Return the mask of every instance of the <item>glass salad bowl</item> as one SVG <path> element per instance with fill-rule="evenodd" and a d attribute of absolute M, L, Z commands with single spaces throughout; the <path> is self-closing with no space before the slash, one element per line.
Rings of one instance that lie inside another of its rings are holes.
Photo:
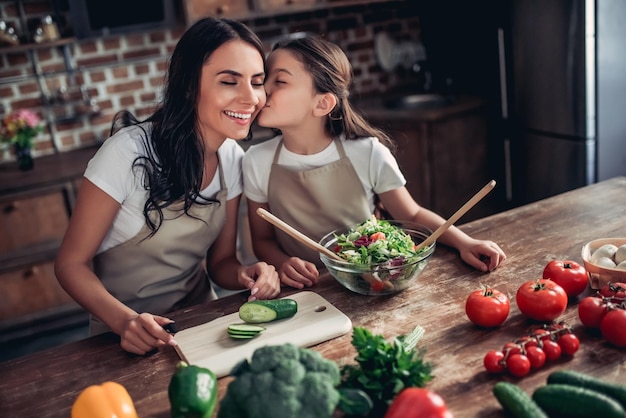
<path fill-rule="evenodd" d="M 426 239 L 433 231 L 422 225 L 406 221 L 383 221 L 369 220 L 363 223 L 337 229 L 324 236 L 318 243 L 341 256 L 341 260 L 326 256 L 324 253 L 320 253 L 320 258 L 331 275 L 342 285 L 353 292 L 364 295 L 387 295 L 399 292 L 412 285 L 425 269 L 435 249 L 435 242 L 417 252 L 411 251 L 405 252 Z M 408 239 L 408 245 L 391 245 L 392 237 Z M 385 237 L 380 235 L 381 230 L 387 231 L 382 233 Z M 366 225 L 372 222 L 376 225 Z"/>

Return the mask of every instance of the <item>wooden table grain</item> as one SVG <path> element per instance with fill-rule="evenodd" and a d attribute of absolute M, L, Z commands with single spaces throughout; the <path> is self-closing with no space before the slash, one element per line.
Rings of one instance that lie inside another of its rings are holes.
<path fill-rule="evenodd" d="M 626 237 L 626 177 L 618 177 L 462 225 L 462 229 L 473 236 L 498 242 L 508 255 L 505 263 L 494 272 L 486 274 L 476 271 L 462 262 L 455 251 L 439 245 L 429 266 L 414 287 L 393 296 L 371 297 L 356 295 L 338 285 L 326 274 L 320 284 L 312 288 L 351 318 L 354 326 L 365 327 L 376 333 L 391 337 L 409 332 L 416 325 L 424 326 L 426 333 L 420 344 L 426 349 L 425 359 L 433 364 L 435 377 L 428 387 L 440 394 L 456 417 L 505 417 L 492 392 L 493 384 L 500 380 L 515 382 L 529 393 L 545 383 L 548 373 L 560 369 L 573 369 L 604 378 L 608 381 L 626 383 L 626 350 L 610 346 L 598 334 L 584 329 L 577 317 L 577 302 L 590 291 L 571 301 L 562 319 L 569 323 L 581 340 L 581 347 L 574 357 L 561 359 L 519 380 L 508 375 L 492 376 L 483 371 L 482 360 L 484 354 L 522 335 L 535 324 L 522 316 L 515 305 L 515 292 L 522 282 L 540 277 L 546 263 L 553 259 L 569 259 L 580 261 L 581 248 L 588 241 L 603 237 Z M 80 391 L 89 385 L 114 380 L 124 385 L 132 396 L 140 417 L 169 417 L 168 384 L 178 359 L 174 350 L 168 347 L 146 356 L 134 356 L 121 351 L 116 336 L 105 334 L 0 363 L 0 417 L 50 417 L 69 416 L 71 405 Z M 482 284 L 492 286 L 508 294 L 512 302 L 511 314 L 503 326 L 492 331 L 474 327 L 464 315 L 465 298 Z M 235 312 L 244 300 L 243 294 L 235 294 L 210 303 L 174 313 L 170 317 L 180 321 L 205 311 Z M 355 352 L 351 344 L 351 334 L 318 345 L 313 348 L 340 364 L 353 361 Z M 220 379 L 220 395 L 224 393 L 231 377 Z M 285 290 L 283 296 L 295 292 Z"/>

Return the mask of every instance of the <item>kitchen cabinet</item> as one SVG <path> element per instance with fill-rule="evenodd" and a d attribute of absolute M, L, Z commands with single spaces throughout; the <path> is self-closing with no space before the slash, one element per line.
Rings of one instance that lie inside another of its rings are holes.
<path fill-rule="evenodd" d="M 183 0 L 184 4 L 185 17 L 187 26 L 204 17 L 210 16 L 219 17 L 224 17 L 236 19 L 252 19 L 262 17 L 268 17 L 293 13 L 305 12 L 327 8 L 345 6 L 362 5 L 372 3 L 383 3 L 399 0 Z"/>
<path fill-rule="evenodd" d="M 20 171 L 15 163 L 0 165 L 0 264 L 0 343 L 42 332 L 49 332 L 64 326 L 86 322 L 87 315 L 60 286 L 54 274 L 54 259 L 68 224 L 80 181 L 89 159 L 96 152 L 93 147 L 39 158 L 35 160 L 35 168 L 30 171 Z"/>
<path fill-rule="evenodd" d="M 436 106 L 410 109 L 389 109 L 382 104 L 384 100 L 365 100 L 360 107 L 369 121 L 387 132 L 396 143 L 397 148 L 395 154 L 407 182 L 406 187 L 417 202 L 421 205 L 436 212 L 445 218 L 449 217 L 490 180 L 488 156 L 488 132 L 486 110 L 486 103 L 481 99 L 466 97 L 461 97 L 448 104 Z M 479 204 L 462 218 L 463 222 L 491 214 L 489 205 Z"/>
<path fill-rule="evenodd" d="M 196 21 L 204 17 L 211 16 L 227 18 L 239 18 L 247 15 L 250 11 L 248 0 L 184 0 L 184 8 L 187 25 L 190 25 Z"/>

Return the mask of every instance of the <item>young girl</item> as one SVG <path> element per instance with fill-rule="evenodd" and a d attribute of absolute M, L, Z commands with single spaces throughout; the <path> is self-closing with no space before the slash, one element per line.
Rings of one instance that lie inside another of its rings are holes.
<path fill-rule="evenodd" d="M 264 53 L 261 42 L 248 28 L 238 22 L 208 18 L 196 23 L 186 31 L 176 45 L 170 60 L 163 100 L 155 112 L 145 121 L 138 123 L 128 112 L 115 118 L 113 127 L 131 125 L 118 131 L 104 143 L 87 167 L 70 223 L 56 261 L 55 270 L 59 281 L 66 291 L 92 315 L 91 334 L 111 330 L 121 336 L 121 345 L 126 351 L 142 354 L 165 344 L 175 345 L 173 338 L 161 326 L 172 322 L 161 314 L 215 298 L 207 274 L 220 286 L 227 289 L 251 289 L 252 298 L 273 298 L 280 292 L 280 282 L 274 267 L 262 262 L 243 268 L 236 258 L 237 214 L 242 189 L 241 164 L 243 149 L 231 138 L 242 139 L 248 135 L 252 121 L 265 103 L 264 78 Z"/>
<path fill-rule="evenodd" d="M 315 240 L 338 227 L 359 223 L 369 218 L 374 210 L 374 199 L 376 195 L 393 218 L 424 224 L 433 231 L 445 222 L 443 218 L 415 202 L 405 187 L 405 180 L 389 148 L 392 144 L 387 135 L 371 126 L 353 110 L 348 99 L 352 73 L 348 59 L 338 46 L 313 34 L 301 38 L 288 40 L 276 45 L 268 58 L 268 74 L 265 84 L 267 102 L 258 117 L 258 125 L 280 129 L 282 135 L 252 147 L 244 155 L 244 192 L 247 198 L 254 253 L 261 259 L 277 267 L 282 284 L 298 288 L 315 284 L 318 279 L 319 255 L 300 244 L 258 216 L 255 211 L 261 206 Z M 473 239 L 456 227 L 452 227 L 437 241 L 458 249 L 463 260 L 480 271 L 492 271 L 505 259 L 505 254 L 495 242 Z"/>

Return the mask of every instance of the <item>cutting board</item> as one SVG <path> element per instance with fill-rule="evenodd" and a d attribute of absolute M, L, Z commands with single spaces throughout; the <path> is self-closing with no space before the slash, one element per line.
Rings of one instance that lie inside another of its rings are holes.
<path fill-rule="evenodd" d="M 263 324 L 267 328 L 258 336 L 249 340 L 236 340 L 229 337 L 227 333 L 227 328 L 230 324 L 243 322 L 236 313 L 230 314 L 201 325 L 189 328 L 179 332 L 175 336 L 178 346 L 177 351 L 182 360 L 192 364 L 210 369 L 219 377 L 228 375 L 234 366 L 242 360 L 250 358 L 252 353 L 261 346 L 289 343 L 304 347 L 309 347 L 348 333 L 352 328 L 352 323 L 349 318 L 320 295 L 310 291 L 303 291 L 287 297 L 296 301 L 298 305 L 298 311 L 293 317 Z"/>

